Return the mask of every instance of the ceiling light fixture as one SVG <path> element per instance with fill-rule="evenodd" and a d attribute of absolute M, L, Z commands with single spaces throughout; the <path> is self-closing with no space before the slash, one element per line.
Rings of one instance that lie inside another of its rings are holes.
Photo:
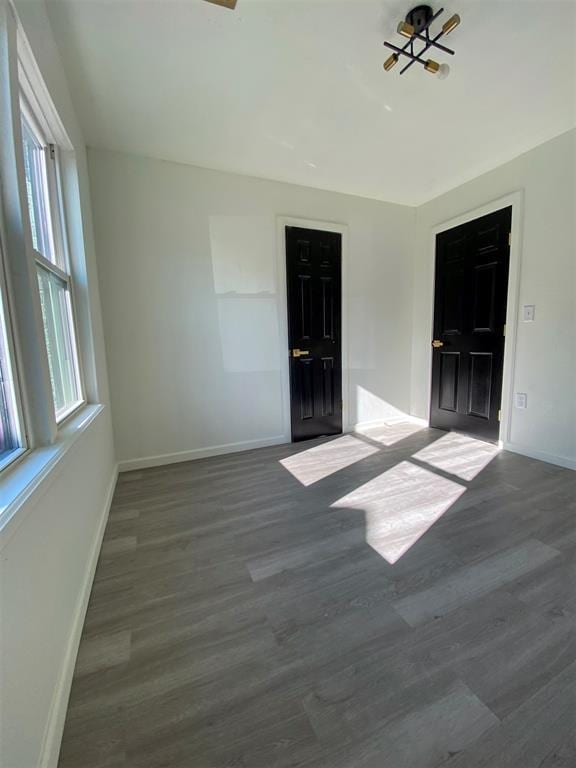
<path fill-rule="evenodd" d="M 400 71 L 400 75 L 404 73 L 414 64 L 418 63 L 428 72 L 438 75 L 440 79 L 446 78 L 450 70 L 447 64 L 442 65 L 431 59 L 422 58 L 431 47 L 453 56 L 455 51 L 438 42 L 441 37 L 450 33 L 459 25 L 461 20 L 459 14 L 455 14 L 443 24 L 440 32 L 432 37 L 430 33 L 430 25 L 445 11 L 442 7 L 435 13 L 429 5 L 419 5 L 412 9 L 406 16 L 405 20 L 400 22 L 397 28 L 398 33 L 408 39 L 402 48 L 385 40 L 384 45 L 395 52 L 384 62 L 384 70 L 388 71 L 393 68 L 401 55 L 410 60 Z M 415 51 L 415 46 L 419 41 L 424 44 L 419 51 Z"/>

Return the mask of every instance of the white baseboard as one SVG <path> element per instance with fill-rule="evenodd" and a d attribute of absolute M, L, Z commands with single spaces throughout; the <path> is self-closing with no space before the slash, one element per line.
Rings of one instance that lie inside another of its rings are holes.
<path fill-rule="evenodd" d="M 289 435 L 278 435 L 273 437 L 219 445 L 179 452 L 122 460 L 118 464 L 119 473 L 135 470 L 161 466 L 232 453 L 283 444 L 291 442 Z M 428 421 L 417 417 L 408 415 L 400 415 L 385 419 L 346 425 L 343 430 L 345 433 L 357 431 L 369 427 L 374 427 L 404 422 L 414 423 L 424 427 L 428 427 Z"/>
<path fill-rule="evenodd" d="M 422 427 L 428 427 L 429 423 L 427 420 L 407 414 L 389 418 L 369 421 L 358 422 L 349 426 L 346 431 L 352 432 L 357 431 L 361 431 L 364 429 L 373 428 L 402 423 L 410 423 L 418 425 Z"/>
<path fill-rule="evenodd" d="M 56 768 L 57 766 L 74 670 L 96 567 L 107 522 L 118 474 L 118 469 L 115 465 L 110 482 L 103 507 L 101 517 L 87 564 L 85 578 L 81 588 L 76 607 L 70 635 L 58 681 L 53 697 L 42 744 L 39 768 Z"/>
<path fill-rule="evenodd" d="M 545 462 L 569 469 L 576 470 L 576 460 L 561 456 L 556 455 L 541 451 L 526 448 L 513 442 L 503 442 L 503 449 L 512 452 Z"/>
<path fill-rule="evenodd" d="M 244 441 L 172 453 L 125 460 L 120 461 L 118 465 L 119 472 L 123 472 L 140 469 L 160 466 L 216 456 L 230 453 L 239 452 L 282 444 L 291 442 L 287 435 L 279 435 L 268 438 Z"/>

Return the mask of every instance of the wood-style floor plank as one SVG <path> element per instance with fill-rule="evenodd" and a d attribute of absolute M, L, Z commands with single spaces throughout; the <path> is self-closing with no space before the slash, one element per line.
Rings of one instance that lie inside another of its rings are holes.
<path fill-rule="evenodd" d="M 384 425 L 361 433 L 126 473 L 119 478 L 95 578 L 73 682 L 59 765 L 67 768 L 575 768 L 576 755 L 576 474 L 460 436 L 404 424 Z"/>

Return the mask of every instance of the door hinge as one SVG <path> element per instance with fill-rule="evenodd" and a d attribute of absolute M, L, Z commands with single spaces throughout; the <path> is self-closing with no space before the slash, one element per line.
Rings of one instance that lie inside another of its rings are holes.
<path fill-rule="evenodd" d="M 499 422 L 501 421 L 501 411 L 499 408 L 497 416 L 498 423 Z"/>
<path fill-rule="evenodd" d="M 503 329 L 503 335 L 505 338 L 506 334 L 506 324 L 504 324 Z"/>
<path fill-rule="evenodd" d="M 511 232 L 509 232 L 508 239 L 508 245 L 511 246 Z"/>
<path fill-rule="evenodd" d="M 48 146 L 48 150 L 50 159 L 54 160 L 55 158 L 55 145 L 53 144 L 49 144 Z"/>

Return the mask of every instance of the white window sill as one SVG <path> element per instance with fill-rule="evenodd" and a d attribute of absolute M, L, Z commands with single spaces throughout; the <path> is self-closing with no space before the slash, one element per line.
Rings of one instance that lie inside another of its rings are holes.
<path fill-rule="evenodd" d="M 84 408 L 85 404 L 85 400 L 79 400 L 61 412 L 56 414 L 56 420 L 59 430 L 63 429 L 65 423 L 73 419 L 71 418 L 78 413 Z"/>
<path fill-rule="evenodd" d="M 11 450 L 7 451 L 3 459 L 0 459 L 0 473 L 8 469 L 11 465 L 16 463 L 26 454 L 27 450 L 24 448 L 18 448 Z"/>
<path fill-rule="evenodd" d="M 29 498 L 45 483 L 49 482 L 58 466 L 80 437 L 89 427 L 104 409 L 102 404 L 84 406 L 60 428 L 57 440 L 51 445 L 32 450 L 19 459 L 0 476 L 0 551 L 21 522 L 19 511 Z"/>

